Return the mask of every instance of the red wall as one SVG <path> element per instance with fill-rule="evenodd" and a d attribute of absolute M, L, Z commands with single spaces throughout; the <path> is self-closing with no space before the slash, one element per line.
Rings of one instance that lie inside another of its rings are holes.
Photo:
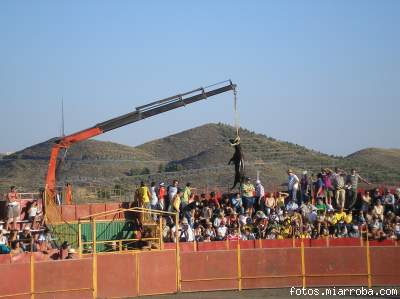
<path fill-rule="evenodd" d="M 301 248 L 258 248 L 237 250 L 191 251 L 180 252 L 181 291 L 186 292 L 216 290 L 238 289 L 240 281 L 243 289 L 301 286 L 303 281 Z M 97 292 L 99 298 L 135 297 L 139 295 L 145 295 L 175 293 L 177 288 L 176 250 L 165 250 L 163 251 L 147 251 L 97 255 Z M 306 286 L 368 286 L 367 247 L 326 247 L 304 247 L 304 266 Z M 93 274 L 93 258 L 56 261 L 34 261 L 34 288 L 37 293 L 35 297 L 41 299 L 53 298 L 70 299 L 78 299 L 92 298 Z M 372 282 L 373 286 L 400 285 L 400 247 L 377 246 L 369 248 L 371 265 Z M 0 264 L 0 295 L 30 293 L 31 271 L 29 253 L 20 258 L 6 259 L 4 264 Z M 21 299 L 30 298 L 29 295 L 7 297 Z M 238 258 L 240 258 L 241 276 L 239 281 Z M 77 290 L 84 288 L 88 290 Z"/>

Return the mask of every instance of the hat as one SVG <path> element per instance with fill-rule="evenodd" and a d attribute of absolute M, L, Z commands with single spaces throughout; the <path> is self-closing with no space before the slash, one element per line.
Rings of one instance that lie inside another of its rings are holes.
<path fill-rule="evenodd" d="M 163 186 L 165 185 L 164 182 L 162 182 L 158 185 Z"/>
<path fill-rule="evenodd" d="M 306 169 L 304 172 L 303 170 L 303 175 L 306 175 L 308 173 Z"/>
<path fill-rule="evenodd" d="M 292 169 L 288 169 L 287 171 L 288 173 L 292 173 L 293 172 Z"/>
<path fill-rule="evenodd" d="M 76 252 L 77 251 L 73 248 L 70 248 L 68 251 L 69 254 L 75 254 Z"/>
<path fill-rule="evenodd" d="M 182 224 L 188 224 L 188 222 L 187 218 L 183 218 L 182 220 Z"/>
<path fill-rule="evenodd" d="M 260 180 L 256 180 L 256 184 L 261 184 L 261 181 Z"/>
<path fill-rule="evenodd" d="M 30 231 L 31 230 L 29 226 L 26 226 L 22 229 L 25 231 L 26 229 L 26 231 Z"/>

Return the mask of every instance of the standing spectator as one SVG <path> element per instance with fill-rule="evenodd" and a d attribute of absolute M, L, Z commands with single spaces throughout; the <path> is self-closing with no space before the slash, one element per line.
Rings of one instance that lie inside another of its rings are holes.
<path fill-rule="evenodd" d="M 254 185 L 250 182 L 250 178 L 248 176 L 244 184 L 243 183 L 241 188 L 242 190 L 242 194 L 243 204 L 246 211 L 247 212 L 249 213 L 250 217 L 252 216 L 254 203 L 254 193 L 255 189 Z"/>
<path fill-rule="evenodd" d="M 325 196 L 326 202 L 328 205 L 332 205 L 332 200 L 334 188 L 332 181 L 332 175 L 333 171 L 328 168 L 329 169 L 325 169 L 322 174 L 323 176 L 323 180 L 325 192 Z"/>
<path fill-rule="evenodd" d="M 179 188 L 171 200 L 171 203 L 169 207 L 169 211 L 171 212 L 175 212 L 179 213 L 180 212 L 181 196 L 181 191 Z"/>
<path fill-rule="evenodd" d="M 155 185 L 155 182 L 152 182 L 151 184 L 150 191 L 151 197 L 151 201 L 150 203 L 151 209 L 158 210 L 160 209 L 159 198 L 158 200 L 157 193 Z"/>
<path fill-rule="evenodd" d="M 21 246 L 24 251 L 30 251 L 31 249 L 32 235 L 29 226 L 26 226 L 20 234 L 19 237 L 20 243 L 21 241 Z"/>
<path fill-rule="evenodd" d="M 173 181 L 172 185 L 168 186 L 167 193 L 168 191 L 168 203 L 166 205 L 168 208 L 169 210 L 173 203 L 173 199 L 177 193 L 178 189 L 178 184 L 179 182 L 177 180 L 173 180 Z"/>
<path fill-rule="evenodd" d="M 350 200 L 348 205 L 350 210 L 356 204 L 357 198 L 357 191 L 359 179 L 360 180 L 364 182 L 369 185 L 370 185 L 370 183 L 359 175 L 354 168 L 353 170 L 352 168 L 351 173 L 347 178 L 347 185 L 349 186 L 351 194 L 350 195 Z"/>
<path fill-rule="evenodd" d="M 181 205 L 183 213 L 183 216 L 187 219 L 188 223 L 191 227 L 193 227 L 196 209 L 199 209 L 200 207 L 200 198 L 197 196 L 196 196 L 194 201 L 193 201 L 185 206 Z"/>
<path fill-rule="evenodd" d="M 301 176 L 300 183 L 300 204 L 301 204 L 309 199 L 310 187 L 310 182 L 307 171 L 303 171 L 302 178 Z"/>
<path fill-rule="evenodd" d="M 24 252 L 20 245 L 20 242 L 17 240 L 15 240 L 11 242 L 11 255 L 16 255 L 20 254 Z"/>
<path fill-rule="evenodd" d="M 72 204 L 73 198 L 73 193 L 72 186 L 69 182 L 68 184 L 67 182 L 66 187 L 65 194 L 66 192 L 65 199 L 65 204 L 70 205 Z"/>
<path fill-rule="evenodd" d="M 165 185 L 162 181 L 159 185 L 158 194 L 159 203 L 161 210 L 166 210 L 165 200 L 166 192 Z"/>
<path fill-rule="evenodd" d="M 34 229 L 36 226 L 36 220 L 38 212 L 38 207 L 37 200 L 34 200 L 29 207 L 28 212 L 28 219 L 31 224 L 31 228 Z"/>
<path fill-rule="evenodd" d="M 297 193 L 299 182 L 299 178 L 295 175 L 291 169 L 290 168 L 287 172 L 288 176 L 288 188 L 289 198 L 297 202 Z"/>
<path fill-rule="evenodd" d="M 264 200 L 265 195 L 264 186 L 262 185 L 260 180 L 257 180 L 256 183 L 255 192 L 256 190 L 256 202 L 255 200 L 256 207 L 255 207 L 257 211 L 262 205 L 262 203 Z"/>
<path fill-rule="evenodd" d="M 241 214 L 242 212 L 243 214 L 244 210 L 242 203 L 242 199 L 240 193 L 236 193 L 231 199 L 232 206 L 236 212 Z"/>
<path fill-rule="evenodd" d="M 150 207 L 150 199 L 151 195 L 148 188 L 144 182 L 145 181 L 141 181 L 140 186 L 138 190 L 138 196 L 139 206 L 144 208 L 149 209 Z"/>
<path fill-rule="evenodd" d="M 333 183 L 335 190 L 335 198 L 336 204 L 338 209 L 344 208 L 345 204 L 345 183 L 342 171 L 338 168 L 335 168 L 334 180 Z"/>
<path fill-rule="evenodd" d="M 191 184 L 189 183 L 187 183 L 183 191 L 183 194 L 181 204 L 181 208 L 184 209 L 187 204 L 188 206 L 189 200 L 190 198 L 192 193 L 191 188 Z"/>
<path fill-rule="evenodd" d="M 10 191 L 7 195 L 8 207 L 7 229 L 9 229 L 9 226 L 12 219 L 13 223 L 13 229 L 16 230 L 17 228 L 17 219 L 19 218 L 20 214 L 20 208 L 19 203 L 17 197 L 18 195 L 15 186 L 11 186 Z"/>
<path fill-rule="evenodd" d="M 221 207 L 219 202 L 216 196 L 216 194 L 213 190 L 211 193 L 210 191 L 209 205 L 212 207 L 216 207 L 214 208 L 220 209 Z"/>

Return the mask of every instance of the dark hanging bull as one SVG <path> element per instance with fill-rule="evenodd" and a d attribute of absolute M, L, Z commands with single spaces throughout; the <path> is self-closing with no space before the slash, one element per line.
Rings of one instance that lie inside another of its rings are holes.
<path fill-rule="evenodd" d="M 232 162 L 234 164 L 235 168 L 235 176 L 234 183 L 231 189 L 231 190 L 235 188 L 238 183 L 241 184 L 242 181 L 244 176 L 244 158 L 240 143 L 240 137 L 238 136 L 234 139 L 230 139 L 230 145 L 235 147 L 235 151 L 231 159 L 229 160 L 228 164 L 229 166 Z"/>

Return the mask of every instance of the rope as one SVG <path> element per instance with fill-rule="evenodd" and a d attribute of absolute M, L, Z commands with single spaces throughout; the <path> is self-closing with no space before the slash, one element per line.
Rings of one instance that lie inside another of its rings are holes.
<path fill-rule="evenodd" d="M 236 136 L 239 137 L 239 114 L 237 108 L 237 93 L 236 86 L 233 90 L 234 96 L 234 125 L 236 129 Z"/>

